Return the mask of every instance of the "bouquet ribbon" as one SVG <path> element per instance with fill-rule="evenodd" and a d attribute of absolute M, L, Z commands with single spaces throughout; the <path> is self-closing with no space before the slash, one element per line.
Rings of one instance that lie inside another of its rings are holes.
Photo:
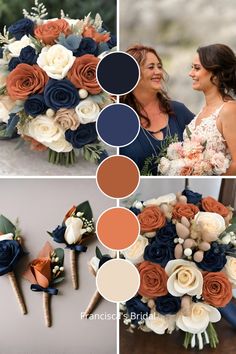
<path fill-rule="evenodd" d="M 85 252 L 87 251 L 87 247 L 82 245 L 68 245 L 64 248 L 69 249 L 79 252 Z"/>
<path fill-rule="evenodd" d="M 220 311 L 222 316 L 235 328 L 236 328 L 236 306 L 232 301 L 223 308 L 219 308 L 219 312 Z"/>
<path fill-rule="evenodd" d="M 41 292 L 41 291 L 47 293 L 51 295 L 57 295 L 58 293 L 58 289 L 50 287 L 45 288 L 37 284 L 33 284 L 32 283 L 31 288 L 32 291 Z"/>

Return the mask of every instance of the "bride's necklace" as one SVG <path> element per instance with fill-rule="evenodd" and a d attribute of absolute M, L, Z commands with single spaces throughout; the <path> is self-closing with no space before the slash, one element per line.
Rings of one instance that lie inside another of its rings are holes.
<path fill-rule="evenodd" d="M 161 140 L 159 140 L 152 136 L 152 132 L 149 131 L 144 128 L 142 128 L 143 132 L 153 151 L 155 157 L 159 157 L 158 156 L 161 149 L 161 146 L 158 146 L 158 145 L 155 147 L 151 140 L 151 137 L 155 139 L 160 142 L 160 144 L 165 141 L 166 137 L 165 137 Z M 166 127 L 167 128 L 167 132 L 166 136 L 170 135 L 170 128 L 168 123 Z M 160 131 L 163 129 L 164 129 L 163 127 Z"/>

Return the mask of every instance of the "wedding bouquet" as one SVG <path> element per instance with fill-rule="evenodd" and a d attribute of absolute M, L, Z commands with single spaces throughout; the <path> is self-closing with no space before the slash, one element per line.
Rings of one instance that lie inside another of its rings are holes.
<path fill-rule="evenodd" d="M 142 202 L 136 200 L 130 209 L 136 214 L 140 224 L 141 233 L 135 244 L 123 252 L 125 258 L 135 264 L 140 274 L 140 287 L 136 296 L 121 305 L 124 322 L 132 332 L 135 327 L 145 331 L 152 331 L 158 334 L 171 333 L 177 328 L 185 332 L 184 346 L 198 347 L 202 349 L 205 343 L 216 348 L 218 338 L 213 323 L 220 321 L 223 308 L 230 303 L 232 296 L 232 290 L 236 285 L 236 224 L 230 224 L 232 217 L 232 207 L 226 207 L 212 197 L 204 197 L 187 189 L 180 194 L 170 194 Z"/>
<path fill-rule="evenodd" d="M 164 175 L 180 175 L 184 176 L 193 175 L 221 175 L 225 173 L 230 163 L 230 156 L 226 156 L 218 149 L 217 140 L 215 146 L 208 147 L 205 138 L 201 136 L 192 134 L 188 128 L 187 129 L 188 138 L 182 142 L 177 142 L 173 143 L 168 146 L 166 156 L 161 158 L 158 167 L 159 174 Z"/>
<path fill-rule="evenodd" d="M 41 151 L 48 150 L 49 162 L 67 165 L 75 162 L 75 151 L 80 151 L 85 159 L 94 162 L 98 162 L 106 152 L 98 139 L 95 125 L 98 115 L 102 108 L 113 102 L 112 98 L 102 90 L 96 79 L 96 69 L 101 57 L 115 46 L 115 37 L 110 35 L 102 26 L 103 22 L 99 14 L 93 20 L 90 14 L 83 19 L 71 19 L 61 11 L 61 19 L 45 19 L 47 11 L 44 5 L 35 0 L 35 6 L 30 14 L 25 10 L 23 10 L 24 17 L 6 29 L 0 35 L 0 42 L 2 46 L 0 53 L 0 102 L 0 139 L 9 139 L 20 135 L 23 140 L 28 142 L 32 150 Z"/>

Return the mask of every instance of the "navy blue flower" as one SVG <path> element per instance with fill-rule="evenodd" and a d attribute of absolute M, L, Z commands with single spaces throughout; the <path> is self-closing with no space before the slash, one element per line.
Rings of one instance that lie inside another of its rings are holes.
<path fill-rule="evenodd" d="M 106 42 L 108 45 L 110 49 L 116 46 L 117 44 L 117 39 L 116 35 L 111 35 L 110 38 L 111 39 L 107 42 Z"/>
<path fill-rule="evenodd" d="M 58 243 L 64 243 L 66 242 L 64 238 L 65 230 L 66 230 L 66 226 L 57 226 L 57 228 L 56 229 L 52 231 L 52 236 L 54 241 Z"/>
<path fill-rule="evenodd" d="M 157 231 L 156 235 L 155 240 L 160 243 L 172 245 L 174 247 L 175 247 L 174 240 L 177 236 L 178 238 L 176 231 L 176 227 L 172 222 L 168 222 L 165 226 L 158 231 Z"/>
<path fill-rule="evenodd" d="M 129 210 L 133 212 L 136 216 L 140 214 L 141 212 L 141 210 L 137 208 L 133 207 L 130 207 Z"/>
<path fill-rule="evenodd" d="M 141 300 L 141 296 L 137 296 L 133 298 L 132 298 L 126 302 L 127 310 L 128 313 L 131 319 L 133 324 L 138 324 L 138 322 L 146 319 L 150 313 L 150 309 L 147 305 L 147 304 L 142 302 Z"/>
<path fill-rule="evenodd" d="M 70 130 L 70 129 L 65 132 L 65 137 L 67 141 L 71 143 L 74 148 L 81 148 L 85 145 L 93 142 L 96 140 L 97 136 L 96 128 L 95 123 L 90 123 L 86 124 L 81 124 L 78 129 L 74 131 Z"/>
<path fill-rule="evenodd" d="M 193 204 L 197 204 L 201 201 L 202 197 L 202 195 L 200 194 L 187 189 L 186 189 L 182 192 L 182 196 L 183 195 L 187 197 L 187 202 Z"/>
<path fill-rule="evenodd" d="M 95 56 L 99 55 L 98 54 L 98 46 L 97 44 L 92 38 L 88 37 L 84 37 L 81 41 L 79 47 L 76 51 L 73 51 L 73 54 L 77 57 L 87 54 L 91 54 Z"/>
<path fill-rule="evenodd" d="M 37 61 L 38 55 L 36 53 L 34 48 L 30 46 L 25 46 L 27 47 L 22 48 L 20 53 L 19 60 L 23 63 L 25 63 L 31 65 L 35 64 Z"/>
<path fill-rule="evenodd" d="M 175 258 L 174 255 L 174 245 L 170 244 L 165 244 L 162 242 L 158 242 L 157 238 L 155 238 L 155 240 L 147 245 L 145 248 L 144 253 L 144 259 L 154 263 L 160 264 L 163 267 L 165 267 L 167 263 L 171 260 Z"/>
<path fill-rule="evenodd" d="M 4 241 L 0 241 L 0 275 L 3 275 L 14 270 L 14 268 L 19 260 L 24 254 L 24 252 L 21 246 L 18 241 L 12 240 L 2 240 Z"/>
<path fill-rule="evenodd" d="M 225 265 L 227 261 L 225 253 L 225 246 L 223 245 L 219 245 L 215 242 L 214 241 L 211 245 L 211 249 L 208 251 L 204 252 L 204 256 L 202 262 L 197 263 L 197 266 L 204 271 L 215 272 L 221 271 Z"/>
<path fill-rule="evenodd" d="M 182 298 L 173 296 L 170 294 L 167 295 L 159 297 L 155 300 L 156 308 L 157 312 L 158 312 L 163 315 L 171 314 L 175 314 L 180 310 L 181 306 L 181 299 Z"/>
<path fill-rule="evenodd" d="M 9 33 L 17 39 L 15 40 L 19 40 L 25 35 L 32 35 L 33 37 L 34 22 L 27 18 L 24 18 L 19 20 L 13 24 L 8 28 Z"/>
<path fill-rule="evenodd" d="M 8 64 L 8 70 L 10 71 L 14 70 L 17 66 L 17 65 L 21 63 L 21 62 L 18 57 L 15 57 L 11 58 L 11 59 Z"/>
<path fill-rule="evenodd" d="M 79 102 L 79 97 L 78 92 L 74 85 L 68 80 L 66 79 L 60 80 L 50 79 L 46 85 L 45 88 L 44 93 L 44 97 L 46 105 L 51 108 L 55 110 L 57 110 L 61 108 L 72 108 L 76 106 Z"/>
<path fill-rule="evenodd" d="M 24 105 L 24 109 L 26 113 L 27 114 L 32 116 L 35 117 L 38 115 L 45 113 L 47 108 L 43 95 L 38 94 L 30 96 L 25 102 Z"/>

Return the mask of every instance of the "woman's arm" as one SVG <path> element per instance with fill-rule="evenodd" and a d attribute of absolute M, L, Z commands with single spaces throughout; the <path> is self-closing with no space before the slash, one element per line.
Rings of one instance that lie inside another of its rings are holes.
<path fill-rule="evenodd" d="M 220 121 L 222 130 L 222 134 L 225 140 L 231 155 L 232 159 L 231 163 L 229 167 L 224 175 L 227 175 L 232 176 L 232 175 L 236 176 L 236 103 L 235 101 L 233 102 L 228 102 L 223 108 L 220 114 Z"/>

